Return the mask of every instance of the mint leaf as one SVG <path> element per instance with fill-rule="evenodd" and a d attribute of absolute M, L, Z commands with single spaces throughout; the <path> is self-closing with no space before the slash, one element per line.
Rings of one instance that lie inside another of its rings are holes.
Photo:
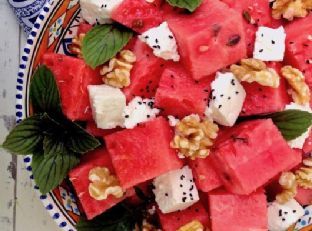
<path fill-rule="evenodd" d="M 203 0 L 166 0 L 169 4 L 175 7 L 182 8 L 189 10 L 191 12 L 195 11 L 196 8 L 199 7 Z"/>
<path fill-rule="evenodd" d="M 121 28 L 114 25 L 97 25 L 88 32 L 84 38 L 82 44 L 82 53 L 85 60 L 87 64 L 94 68 L 98 66 L 107 62 L 119 52 L 128 42 L 132 36 L 132 32 L 126 29 Z"/>
<path fill-rule="evenodd" d="M 79 158 L 71 153 L 56 153 L 53 155 L 34 155 L 33 157 L 31 166 L 32 166 L 34 178 L 36 183 L 39 187 L 41 193 L 45 194 L 47 193 L 56 187 L 64 180 L 68 173 L 70 169 L 76 166 L 79 162 Z"/>
<path fill-rule="evenodd" d="M 132 213 L 132 209 L 128 208 L 125 204 L 120 203 L 107 211 L 103 214 L 99 216 L 92 220 L 88 220 L 84 217 L 81 217 L 77 224 L 76 229 L 77 227 L 77 231 L 130 231 L 134 230 L 136 216 Z"/>
<path fill-rule="evenodd" d="M 36 71 L 31 82 L 30 89 L 30 98 L 33 106 L 36 113 L 46 112 L 50 114 L 60 113 L 62 112 L 61 108 L 61 104 L 60 97 L 57 85 L 53 74 L 45 65 L 41 65 Z"/>
<path fill-rule="evenodd" d="M 298 137 L 308 130 L 308 129 L 312 124 L 312 114 L 308 112 L 299 110 L 287 110 L 283 111 L 267 115 L 266 117 L 271 118 L 282 134 L 283 136 L 287 141 L 292 140 Z"/>
<path fill-rule="evenodd" d="M 35 151 L 42 146 L 44 125 L 43 127 L 42 119 L 46 115 L 35 115 L 25 119 L 16 126 L 10 133 L 6 138 L 2 146 L 7 150 L 13 153 L 23 155 L 31 154 Z"/>

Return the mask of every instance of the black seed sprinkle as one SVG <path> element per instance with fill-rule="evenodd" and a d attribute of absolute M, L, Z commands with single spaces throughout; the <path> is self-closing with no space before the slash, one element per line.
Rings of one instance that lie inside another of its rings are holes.
<path fill-rule="evenodd" d="M 165 196 L 168 197 L 169 196 L 168 193 L 165 193 Z"/>
<path fill-rule="evenodd" d="M 286 211 L 283 213 L 287 215 L 289 213 Z"/>
<path fill-rule="evenodd" d="M 158 43 L 159 42 L 157 38 L 156 37 L 155 41 L 157 45 Z"/>
<path fill-rule="evenodd" d="M 143 37 L 146 39 L 147 39 L 150 37 L 148 36 Z"/>
<path fill-rule="evenodd" d="M 235 80 L 233 79 L 232 78 L 231 83 L 234 87 L 235 85 Z"/>
<path fill-rule="evenodd" d="M 171 35 L 167 36 L 171 39 L 175 38 Z"/>
<path fill-rule="evenodd" d="M 223 105 L 219 105 L 218 108 L 220 109 L 222 106 Z"/>
<path fill-rule="evenodd" d="M 192 191 L 194 189 L 194 185 L 192 185 L 189 190 L 190 191 Z"/>
<path fill-rule="evenodd" d="M 220 97 L 223 97 L 225 95 L 221 94 Z"/>
<path fill-rule="evenodd" d="M 262 32 L 261 37 L 264 37 L 263 33 Z"/>
<path fill-rule="evenodd" d="M 230 98 L 232 97 L 228 97 L 228 100 L 232 99 Z"/>
<path fill-rule="evenodd" d="M 129 115 L 125 115 L 125 118 L 129 118 Z"/>
<path fill-rule="evenodd" d="M 158 48 L 158 45 L 153 45 L 152 47 L 156 49 Z"/>
<path fill-rule="evenodd" d="M 216 96 L 213 96 L 212 99 L 215 100 L 216 98 Z"/>
<path fill-rule="evenodd" d="M 142 102 L 138 102 L 139 105 L 142 105 Z"/>
<path fill-rule="evenodd" d="M 285 221 L 285 218 L 282 218 L 282 221 Z"/>
<path fill-rule="evenodd" d="M 294 213 L 296 213 L 296 210 L 291 211 Z"/>
<path fill-rule="evenodd" d="M 191 197 L 193 197 L 193 194 L 191 193 L 188 195 Z"/>
<path fill-rule="evenodd" d="M 147 115 L 147 118 L 150 118 L 150 115 Z"/>
<path fill-rule="evenodd" d="M 181 189 L 183 186 L 181 183 L 180 185 Z"/>
<path fill-rule="evenodd" d="M 193 181 L 191 178 L 190 182 L 192 183 Z"/>
<path fill-rule="evenodd" d="M 238 92 L 237 90 L 235 93 L 236 95 L 240 93 Z"/>
<path fill-rule="evenodd" d="M 186 192 L 183 192 L 183 195 L 186 195 Z"/>
<path fill-rule="evenodd" d="M 259 52 L 262 53 L 263 51 L 263 49 L 260 49 Z"/>
<path fill-rule="evenodd" d="M 273 39 L 271 42 L 274 46 L 275 42 Z"/>
<path fill-rule="evenodd" d="M 184 204 L 185 202 L 187 198 L 188 197 L 184 197 L 183 196 L 182 201 Z"/>
<path fill-rule="evenodd" d="M 182 180 L 186 177 L 183 175 L 182 175 L 180 176 L 180 180 Z"/>

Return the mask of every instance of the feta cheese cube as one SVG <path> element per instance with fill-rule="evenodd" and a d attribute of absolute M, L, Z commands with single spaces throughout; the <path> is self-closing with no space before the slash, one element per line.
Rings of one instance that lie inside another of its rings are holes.
<path fill-rule="evenodd" d="M 233 74 L 231 72 L 223 73 L 218 72 L 215 80 L 211 84 L 212 93 L 211 91 L 211 97 L 208 108 L 206 110 L 205 115 L 210 118 L 211 118 L 218 123 L 225 126 L 233 126 L 237 119 L 242 109 L 243 104 L 246 96 L 246 93 L 243 87 Z"/>
<path fill-rule="evenodd" d="M 285 44 L 286 34 L 284 29 L 281 25 L 281 27 L 274 29 L 266 27 L 259 27 L 257 32 L 256 33 L 256 37 L 253 55 L 254 58 L 257 59 L 264 61 L 282 61 L 284 57 L 285 49 Z"/>
<path fill-rule="evenodd" d="M 126 98 L 120 89 L 116 88 L 106 85 L 89 85 L 88 88 L 89 96 L 92 109 L 93 117 L 96 123 L 98 128 L 105 129 L 111 129 L 115 128 L 119 126 L 123 126 L 124 121 L 123 114 L 122 116 L 123 111 L 126 106 Z"/>
<path fill-rule="evenodd" d="M 198 191 L 194 182 L 192 171 L 187 165 L 181 169 L 171 171 L 160 176 L 154 179 L 153 183 L 155 187 L 153 191 L 155 195 L 155 199 L 162 213 L 169 213 L 174 212 L 179 210 L 183 210 L 197 202 L 199 199 Z"/>
<path fill-rule="evenodd" d="M 292 225 L 298 221 L 298 219 L 304 215 L 304 210 L 302 207 L 296 200 L 293 199 L 284 204 L 280 204 L 277 202 L 270 203 L 268 206 L 268 229 L 271 231 L 282 231 L 286 230 Z"/>
<path fill-rule="evenodd" d="M 138 97 L 133 98 L 131 102 L 124 108 L 123 114 L 124 120 L 125 118 L 124 126 L 129 129 L 133 128 L 139 124 L 140 123 L 145 122 L 154 118 L 160 113 L 160 109 L 154 108 L 154 99 L 141 99 L 143 98 L 136 96 Z"/>
<path fill-rule="evenodd" d="M 110 23 L 111 21 L 111 15 L 114 9 L 118 7 L 122 2 L 124 0 L 80 0 L 80 3 L 82 15 L 83 19 L 85 20 L 92 25 L 96 23 L 103 24 Z"/>
<path fill-rule="evenodd" d="M 302 149 L 306 139 L 308 138 L 310 133 L 311 128 L 310 126 L 306 132 L 305 132 L 300 136 L 292 140 L 288 141 L 289 146 L 292 148 L 297 148 Z M 309 104 L 305 105 L 300 105 L 296 103 L 291 103 L 285 106 L 285 110 L 293 109 L 297 110 L 306 111 L 312 113 L 312 111 Z"/>
<path fill-rule="evenodd" d="M 157 27 L 152 28 L 148 30 L 141 35 L 139 37 L 140 40 L 144 42 L 153 49 L 153 51 L 154 55 L 162 58 L 166 60 L 171 60 L 176 61 L 176 62 L 180 60 L 180 57 L 177 50 L 177 44 L 175 38 L 173 34 L 169 28 L 167 22 L 163 22 L 162 24 Z"/>

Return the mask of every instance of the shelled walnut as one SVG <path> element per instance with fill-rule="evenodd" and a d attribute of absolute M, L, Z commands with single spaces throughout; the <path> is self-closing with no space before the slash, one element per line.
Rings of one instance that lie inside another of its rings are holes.
<path fill-rule="evenodd" d="M 83 40 L 86 34 L 82 33 L 83 34 L 79 34 L 79 35 L 74 37 L 72 41 L 72 43 L 69 48 L 72 53 L 76 55 L 78 56 L 76 57 L 83 58 L 82 51 L 81 52 L 82 44 Z"/>
<path fill-rule="evenodd" d="M 281 70 L 282 75 L 287 81 L 291 87 L 292 88 L 291 93 L 293 100 L 298 104 L 304 105 L 305 104 L 309 103 L 310 99 L 310 90 L 308 86 L 305 81 L 305 78 L 302 72 L 299 70 L 290 66 L 284 66 Z"/>
<path fill-rule="evenodd" d="M 179 150 L 180 154 L 191 159 L 200 158 L 206 158 L 210 153 L 210 148 L 213 144 L 213 140 L 217 137 L 218 130 L 219 130 L 218 126 L 208 119 L 204 119 L 202 122 L 198 115 L 192 115 L 185 117 L 180 121 L 177 124 L 175 128 L 175 136 L 170 146 Z"/>
<path fill-rule="evenodd" d="M 276 196 L 276 200 L 281 204 L 283 204 L 294 198 L 297 193 L 297 189 L 296 176 L 291 172 L 283 172 L 279 179 L 279 183 L 283 189 L 283 191 Z"/>
<path fill-rule="evenodd" d="M 301 187 L 305 189 L 312 189 L 312 159 L 311 157 L 304 160 L 303 161 L 303 166 L 300 168 L 295 172 L 296 174 L 297 184 Z"/>
<path fill-rule="evenodd" d="M 249 83 L 256 82 L 263 86 L 266 86 L 275 88 L 279 87 L 280 79 L 279 75 L 278 75 L 274 69 L 270 68 L 268 68 L 264 62 L 256 59 L 251 58 L 249 59 L 243 59 L 240 61 L 240 65 L 233 64 L 230 68 L 231 72 L 241 81 L 245 81 Z"/>
<path fill-rule="evenodd" d="M 133 63 L 136 62 L 136 57 L 134 53 L 132 51 L 128 50 L 123 50 L 117 56 L 113 58 L 109 61 L 108 65 L 106 65 L 101 69 L 100 74 L 105 77 L 103 77 L 103 82 L 108 85 L 118 88 L 121 88 L 126 87 L 130 85 L 130 73 L 133 66 Z"/>
<path fill-rule="evenodd" d="M 184 225 L 177 230 L 178 231 L 204 231 L 204 226 L 197 220 L 193 220 L 195 221 L 192 221 Z"/>
<path fill-rule="evenodd" d="M 309 10 L 312 10 L 312 1 L 310 0 L 275 0 L 272 7 L 272 14 L 273 18 L 278 19 L 279 19 L 283 18 L 291 21 L 292 20 L 296 17 L 305 17 L 309 14 Z"/>
<path fill-rule="evenodd" d="M 89 173 L 89 179 L 91 183 L 89 185 L 89 192 L 90 196 L 97 200 L 105 200 L 110 195 L 112 195 L 117 198 L 121 198 L 122 197 L 124 193 L 118 182 L 117 178 L 115 176 L 111 175 L 109 169 L 108 169 L 104 167 L 96 167 L 92 169 L 91 169 Z"/>

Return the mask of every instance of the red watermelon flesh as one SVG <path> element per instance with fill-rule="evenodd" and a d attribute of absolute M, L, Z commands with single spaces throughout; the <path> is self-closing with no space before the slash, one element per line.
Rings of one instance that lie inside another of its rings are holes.
<path fill-rule="evenodd" d="M 295 197 L 295 198 L 298 202 L 299 203 L 302 205 L 310 205 L 312 201 L 312 190 L 310 189 L 304 189 L 300 187 L 297 188 L 297 193 Z"/>
<path fill-rule="evenodd" d="M 219 231 L 268 231 L 267 222 L 267 204 L 266 197 L 263 190 L 258 191 L 253 193 L 249 195 L 240 195 L 232 194 L 226 191 L 219 190 L 208 193 L 209 206 L 209 210 L 211 221 L 211 226 L 212 230 Z"/>
<path fill-rule="evenodd" d="M 199 80 L 212 74 L 218 70 L 238 61 L 242 58 L 246 56 L 246 50 L 245 38 L 242 19 L 241 15 L 231 9 L 225 4 L 219 1 L 213 0 L 204 0 L 200 7 L 192 14 L 186 14 L 177 16 L 168 20 L 169 27 L 173 32 L 177 41 L 182 62 L 190 71 L 194 79 Z"/>
<path fill-rule="evenodd" d="M 218 174 L 215 170 L 211 161 L 209 157 L 208 157 L 204 159 L 202 159 L 198 158 L 194 160 L 190 160 L 188 163 L 192 170 L 196 185 L 200 190 L 204 192 L 208 192 L 214 189 L 218 188 L 222 186 L 222 182 Z"/>
<path fill-rule="evenodd" d="M 142 33 L 151 28 L 160 25 L 163 20 L 162 14 L 160 10 L 160 0 L 156 0 L 154 3 L 150 3 L 145 0 L 125 0 L 112 12 L 112 19 L 125 26 L 137 32 Z"/>
<path fill-rule="evenodd" d="M 134 43 L 134 45 L 132 49 L 137 59 L 131 71 L 131 82 L 130 86 L 123 89 L 128 101 L 129 101 L 136 96 L 140 96 L 144 98 L 150 98 L 155 96 L 156 90 L 158 86 L 161 75 L 164 69 L 167 62 L 153 55 L 153 50 L 144 43 L 138 39 Z"/>
<path fill-rule="evenodd" d="M 309 136 L 306 140 L 303 147 L 303 151 L 304 153 L 308 153 L 312 151 L 312 131 L 311 129 Z"/>
<path fill-rule="evenodd" d="M 271 119 L 263 119 L 244 122 L 238 125 L 228 129 L 224 129 L 217 138 L 215 148 L 211 154 L 214 166 L 222 181 L 226 189 L 230 192 L 244 195 L 249 194 L 267 183 L 281 172 L 287 170 L 291 167 L 295 166 L 301 162 L 297 153 L 291 149 L 277 128 L 273 123 Z"/>
<path fill-rule="evenodd" d="M 171 213 L 163 214 L 159 209 L 157 210 L 162 228 L 165 231 L 175 231 L 177 230 L 184 225 L 192 221 L 196 220 L 200 222 L 201 222 L 204 227 L 208 227 L 209 225 L 209 217 L 207 212 L 201 202 L 197 202 L 197 203 L 188 208 L 184 210 Z"/>
<path fill-rule="evenodd" d="M 193 113 L 204 115 L 205 110 L 208 101 L 210 89 L 210 79 L 203 81 L 194 81 L 191 77 L 186 71 L 179 67 L 174 67 L 165 69 L 161 77 L 158 89 L 157 88 L 155 99 L 155 104 L 157 108 L 162 108 L 164 115 L 172 115 L 179 118 L 182 118 Z"/>
<path fill-rule="evenodd" d="M 97 126 L 95 122 L 93 121 L 88 121 L 86 127 L 86 131 L 90 134 L 97 137 L 103 137 L 109 135 L 113 133 L 121 130 L 120 128 L 110 129 L 103 129 L 97 128 Z"/>
<path fill-rule="evenodd" d="M 83 23 L 79 23 L 81 24 L 79 25 L 77 35 L 84 34 L 88 32 L 92 29 L 93 26 L 85 22 L 81 22 Z"/>
<path fill-rule="evenodd" d="M 269 1 L 257 0 L 239 0 L 241 1 L 233 0 L 220 0 L 226 3 L 240 14 L 243 19 L 243 23 L 245 31 L 246 39 L 246 43 L 248 51 L 248 55 L 252 57 L 254 46 L 255 38 L 255 34 L 259 26 L 265 26 L 273 28 L 276 28 L 281 25 L 280 21 L 281 20 L 276 20 L 272 18 L 271 14 L 272 10 L 269 5 Z"/>
<path fill-rule="evenodd" d="M 90 170 L 96 167 L 104 167 L 109 168 L 110 172 L 114 174 L 114 170 L 112 166 L 111 160 L 108 154 L 106 149 L 102 148 L 91 152 L 83 156 L 80 164 L 70 171 L 69 176 L 72 183 L 80 200 L 80 201 L 88 219 L 92 219 L 96 216 L 102 213 L 115 205 L 126 198 L 124 197 L 118 199 L 111 195 L 105 200 L 98 201 L 91 197 L 89 193 L 88 189 L 90 182 L 88 178 Z"/>
<path fill-rule="evenodd" d="M 286 45 L 285 62 L 300 70 L 304 73 L 307 83 L 310 87 L 312 89 L 312 40 L 311 36 L 312 34 L 312 13 L 308 17 L 301 19 L 297 19 L 292 22 L 285 28 L 287 36 L 286 39 Z"/>
<path fill-rule="evenodd" d="M 122 187 L 126 189 L 138 184 L 144 182 L 171 170 L 179 169 L 183 164 L 174 150 L 170 148 L 170 143 L 173 137 L 173 133 L 166 119 L 162 117 L 157 118 L 132 129 L 124 130 L 105 137 L 106 144 L 118 177 Z"/>
<path fill-rule="evenodd" d="M 92 120 L 92 114 L 87 87 L 89 85 L 94 85 L 101 84 L 102 82 L 99 72 L 99 70 L 93 70 L 81 59 L 76 58 L 59 54 L 52 53 L 48 53 L 43 55 L 42 60 L 42 64 L 45 64 L 53 73 L 55 77 L 60 93 L 63 112 L 70 120 L 79 120 L 83 121 L 88 120 Z"/>
<path fill-rule="evenodd" d="M 261 85 L 257 83 L 253 83 L 241 82 L 246 92 L 246 98 L 242 109 L 241 116 L 246 116 L 271 113 L 284 110 L 285 106 L 290 103 L 290 98 L 287 92 L 287 84 L 285 79 L 281 77 L 280 80 L 280 86 L 277 88 L 266 87 Z M 273 68 L 278 73 L 280 74 L 281 64 L 275 62 L 271 62 L 266 64 L 269 68 Z"/>

